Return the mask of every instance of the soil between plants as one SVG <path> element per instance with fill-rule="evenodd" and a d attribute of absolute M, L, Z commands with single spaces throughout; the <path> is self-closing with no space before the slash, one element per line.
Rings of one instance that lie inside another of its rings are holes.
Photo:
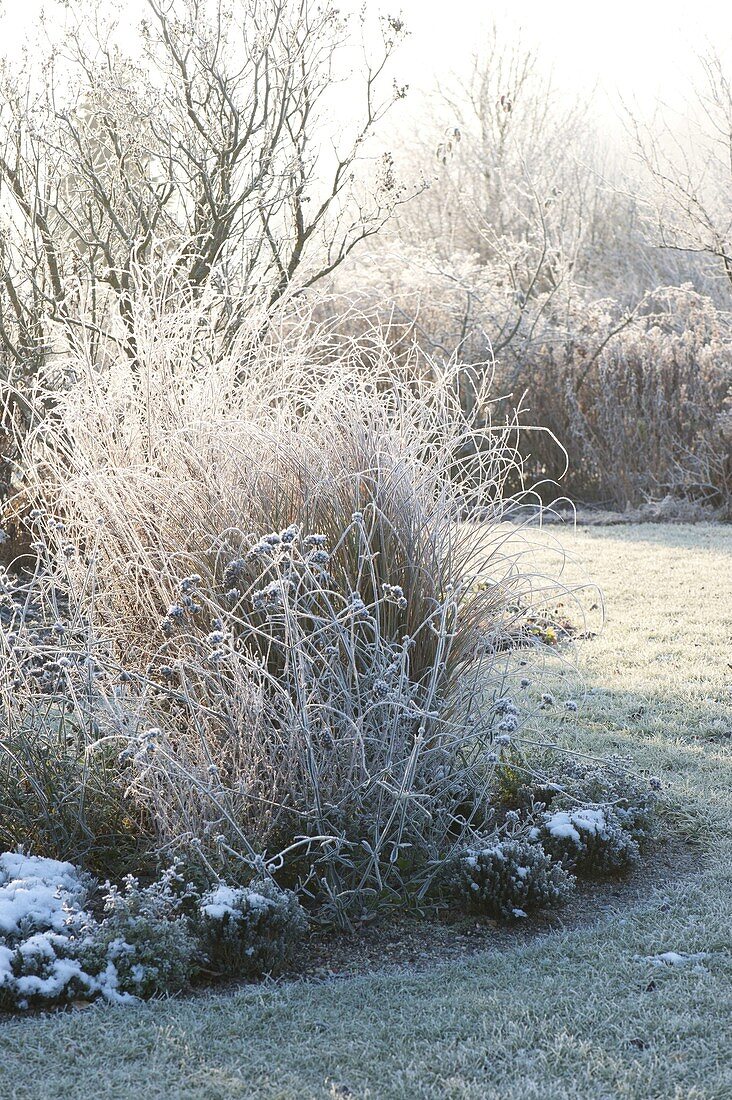
<path fill-rule="evenodd" d="M 643 901 L 656 888 L 660 888 L 700 871 L 700 853 L 696 843 L 675 836 L 660 839 L 647 851 L 638 867 L 623 879 L 601 880 L 579 880 L 571 900 L 561 908 L 534 912 L 514 922 L 449 911 L 436 916 L 420 918 L 411 914 L 395 915 L 366 926 L 350 934 L 313 932 L 304 945 L 294 967 L 275 980 L 333 980 L 386 971 L 409 970 L 419 972 L 443 962 L 471 956 L 479 952 L 507 950 L 553 933 L 589 927 L 620 916 Z"/>
<path fill-rule="evenodd" d="M 421 918 L 412 914 L 393 914 L 349 933 L 312 930 L 291 967 L 277 978 L 263 980 L 273 985 L 294 981 L 330 982 L 378 973 L 422 972 L 447 961 L 470 957 L 484 951 L 504 951 L 559 932 L 572 931 L 617 918 L 647 898 L 651 892 L 699 872 L 703 858 L 696 843 L 675 835 L 660 838 L 645 853 L 640 865 L 623 879 L 579 880 L 571 900 L 560 909 L 536 911 L 514 923 L 452 911 Z M 192 998 L 234 990 L 247 983 L 237 980 L 219 980 L 183 995 Z"/>

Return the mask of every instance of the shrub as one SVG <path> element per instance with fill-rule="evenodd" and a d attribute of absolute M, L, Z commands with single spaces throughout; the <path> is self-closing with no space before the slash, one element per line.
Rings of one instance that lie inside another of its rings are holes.
<path fill-rule="evenodd" d="M 553 749 L 516 765 L 503 759 L 497 773 L 498 785 L 506 806 L 532 825 L 532 835 L 558 861 L 581 874 L 611 875 L 625 872 L 639 861 L 641 847 L 655 835 L 658 779 L 647 780 L 631 773 L 628 760 L 615 756 L 606 761 L 583 761 Z"/>
<path fill-rule="evenodd" d="M 7 852 L 0 856 L 0 1005 L 7 1008 L 24 1007 L 31 1003 L 50 1003 L 88 993 L 97 983 L 85 973 L 76 958 L 76 935 L 80 931 L 89 884 L 70 864 L 13 852 Z"/>
<path fill-rule="evenodd" d="M 26 1008 L 32 1005 L 46 1005 L 66 1002 L 78 997 L 93 997 L 99 994 L 102 988 L 97 977 L 86 972 L 78 959 L 78 942 L 69 936 L 46 930 L 20 940 L 13 948 L 0 943 L 0 1007 L 7 1009 Z"/>
<path fill-rule="evenodd" d="M 108 884 L 104 902 L 106 917 L 100 922 L 93 921 L 88 924 L 79 947 L 79 957 L 85 971 L 102 976 L 104 989 L 124 997 L 145 998 L 162 993 L 178 992 L 189 984 L 198 954 L 198 947 L 185 918 L 180 912 L 180 900 L 172 890 L 166 876 L 144 888 L 133 876 L 127 876 L 122 891 Z"/>
<path fill-rule="evenodd" d="M 539 844 L 517 839 L 498 841 L 489 847 L 467 850 L 459 858 L 451 878 L 451 888 L 464 904 L 472 910 L 503 918 L 523 917 L 531 909 L 555 907 L 565 903 L 573 888 L 573 879 Z"/>
<path fill-rule="evenodd" d="M 535 804 L 553 811 L 561 810 L 573 812 L 582 805 L 601 806 L 609 810 L 610 814 L 631 838 L 642 845 L 655 835 L 659 783 L 633 774 L 626 759 L 614 756 L 605 761 L 583 762 L 566 755 L 552 753 L 542 762 L 542 771 L 552 779 L 522 786 L 518 799 L 528 809 Z"/>
<path fill-rule="evenodd" d="M 173 870 L 145 888 L 129 877 L 121 891 L 108 885 L 104 903 L 106 917 L 100 921 L 84 908 L 94 884 L 68 863 L 5 852 L 0 861 L 0 1006 L 13 1008 L 60 1003 L 79 997 L 102 998 L 117 1003 L 127 1003 L 159 993 L 179 991 L 189 983 L 198 947 L 184 914 L 191 892 Z"/>
<path fill-rule="evenodd" d="M 236 890 L 223 883 L 202 896 L 198 926 L 202 944 L 210 963 L 223 973 L 251 978 L 280 971 L 287 965 L 307 929 L 307 916 L 293 893 L 279 888 L 272 881 L 260 881 Z"/>
<path fill-rule="evenodd" d="M 727 516 L 732 515 L 732 337 L 731 318 L 706 297 L 688 286 L 663 288 L 648 296 L 634 318 L 624 323 L 620 307 L 615 302 L 579 303 L 565 342 L 553 340 L 536 346 L 524 358 L 519 383 L 527 389 L 531 420 L 551 430 L 525 437 L 527 464 L 533 475 L 557 478 L 563 474 L 566 456 L 550 435 L 558 436 L 571 458 L 566 490 L 581 498 L 606 501 L 622 508 L 665 497 L 705 502 Z"/>
<path fill-rule="evenodd" d="M 634 309 L 629 312 L 625 298 L 608 298 L 605 289 L 593 294 L 570 278 L 571 262 L 557 282 L 524 278 L 533 288 L 528 297 L 515 293 L 523 278 L 506 278 L 485 255 L 455 248 L 441 258 L 428 248 L 395 245 L 388 253 L 361 265 L 356 293 L 373 326 L 383 324 L 397 355 L 407 356 L 415 338 L 427 349 L 444 348 L 481 370 L 492 370 L 502 391 L 524 394 L 522 422 L 539 430 L 524 430 L 515 440 L 524 461 L 524 474 L 545 494 L 557 495 L 557 481 L 574 500 L 601 502 L 624 510 L 665 499 L 664 515 L 685 518 L 684 504 L 695 503 L 697 520 L 706 508 L 732 517 L 732 327 L 730 314 L 690 284 L 662 286 L 652 292 L 634 291 Z M 341 299 L 330 306 L 342 326 L 364 323 Z M 503 245 L 523 264 L 506 240 Z"/>
<path fill-rule="evenodd" d="M 624 827 L 611 806 L 579 808 L 571 811 L 559 810 L 546 815 L 536 831 L 536 835 L 544 848 L 564 866 L 586 874 L 604 876 L 624 873 L 638 863 L 640 855 L 638 843 Z"/>
<path fill-rule="evenodd" d="M 184 989 L 205 960 L 228 974 L 252 978 L 284 968 L 307 929 L 307 916 L 292 892 L 278 888 L 271 880 L 253 882 L 249 887 L 234 889 L 223 883 L 201 895 L 174 867 L 146 887 L 129 875 L 120 890 L 106 883 L 101 921 L 84 908 L 93 884 L 69 864 L 9 852 L 0 857 L 0 1003 L 5 1008 L 25 1008 L 32 1004 L 55 1004 L 80 996 L 124 1003 Z"/>

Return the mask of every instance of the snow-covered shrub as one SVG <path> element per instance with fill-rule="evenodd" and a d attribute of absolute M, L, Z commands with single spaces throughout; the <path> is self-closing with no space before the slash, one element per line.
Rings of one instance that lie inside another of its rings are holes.
<path fill-rule="evenodd" d="M 544 848 L 564 866 L 583 873 L 594 875 L 610 875 L 622 873 L 636 865 L 640 857 L 639 845 L 628 830 L 624 828 L 618 816 L 610 806 L 580 808 L 573 810 L 558 810 L 545 814 L 541 823 L 536 830 L 536 835 Z"/>
<path fill-rule="evenodd" d="M 105 987 L 122 995 L 144 998 L 160 993 L 179 991 L 188 985 L 197 960 L 198 948 L 185 917 L 181 913 L 181 903 L 165 876 L 144 888 L 133 876 L 127 876 L 122 890 L 109 885 L 104 901 L 105 919 L 88 923 L 80 947 L 80 958 L 86 970 L 103 976 Z"/>
<path fill-rule="evenodd" d="M 627 760 L 615 756 L 604 762 L 587 762 L 553 751 L 541 761 L 541 771 L 545 777 L 522 783 L 514 792 L 516 804 L 528 820 L 534 820 L 533 835 L 554 858 L 579 874 L 602 875 L 621 874 L 636 865 L 640 857 L 640 847 L 655 834 L 658 780 L 647 780 L 631 773 Z"/>
<path fill-rule="evenodd" d="M 611 757 L 608 761 L 581 765 L 567 761 L 560 772 L 562 784 L 578 802 L 590 805 L 603 805 L 608 807 L 622 829 L 641 845 L 655 835 L 657 827 L 658 780 L 640 777 L 632 772 L 628 760 L 618 757 Z M 551 808 L 572 809 L 567 795 L 558 794 L 552 801 Z"/>
<path fill-rule="evenodd" d="M 607 807 L 620 825 L 641 846 L 656 834 L 659 780 L 645 778 L 633 773 L 626 758 L 614 756 L 605 761 L 584 762 L 561 752 L 553 751 L 533 764 L 543 777 L 528 781 L 525 768 L 522 776 L 511 793 L 513 803 L 528 814 L 543 810 L 552 811 L 574 811 L 583 806 Z"/>
<path fill-rule="evenodd" d="M 0 1005 L 6 1008 L 24 1008 L 32 1004 L 49 1004 L 67 1001 L 78 996 L 93 997 L 106 994 L 107 989 L 97 973 L 87 971 L 80 958 L 81 944 L 91 917 L 84 909 L 92 882 L 69 863 L 11 852 L 0 855 Z"/>
<path fill-rule="evenodd" d="M 202 944 L 211 965 L 225 973 L 253 977 L 281 970 L 290 960 L 297 945 L 305 934 L 308 924 L 306 914 L 291 891 L 279 889 L 272 881 L 261 881 L 237 890 L 223 883 L 202 896 L 198 926 Z"/>
<path fill-rule="evenodd" d="M 13 948 L 0 943 L 0 1006 L 4 1008 L 25 1008 L 32 1004 L 44 1005 L 65 1002 L 80 996 L 94 997 L 104 992 L 102 983 L 97 976 L 86 972 L 79 958 L 79 941 L 73 936 L 45 930 L 37 932 L 18 942 Z"/>
<path fill-rule="evenodd" d="M 559 906 L 565 903 L 573 888 L 573 879 L 539 844 L 517 839 L 509 839 L 481 848 L 468 849 L 460 856 L 450 874 L 450 888 L 469 909 L 491 915 L 509 919 L 524 916 L 529 910 Z"/>
<path fill-rule="evenodd" d="M 90 884 L 72 864 L 15 852 L 5 852 L 0 857 L 0 938 L 5 946 L 17 943 L 36 932 L 45 931 L 63 933 L 67 927 L 71 916 L 83 908 Z"/>
<path fill-rule="evenodd" d="M 105 900 L 106 917 L 100 922 L 85 908 L 93 884 L 68 863 L 14 853 L 0 855 L 0 1005 L 10 1008 L 59 1003 L 81 996 L 125 1003 L 163 991 L 176 991 L 188 984 L 198 947 L 180 910 L 186 899 L 184 891 L 174 891 L 171 872 L 144 889 L 133 879 L 127 879 L 123 892 L 109 886 Z"/>
<path fill-rule="evenodd" d="M 84 972 L 76 958 L 77 937 L 84 917 L 82 907 L 85 903 L 89 884 L 71 864 L 14 852 L 0 854 L 0 1004 L 4 1007 L 24 1007 L 31 1003 L 43 1003 L 69 999 L 80 994 L 88 994 L 96 985 L 95 980 Z"/>

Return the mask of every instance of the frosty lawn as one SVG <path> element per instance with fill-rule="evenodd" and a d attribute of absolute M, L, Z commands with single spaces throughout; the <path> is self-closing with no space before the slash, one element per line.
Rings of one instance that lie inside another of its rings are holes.
<path fill-rule="evenodd" d="M 594 927 L 553 936 L 504 952 L 489 952 L 418 975 L 407 972 L 321 982 L 295 982 L 245 987 L 238 992 L 122 1009 L 99 1007 L 82 1012 L 13 1020 L 0 1028 L 0 1097 L 16 1100 L 96 1096 L 215 1100 L 236 1097 L 296 1098 L 342 1096 L 376 1100 L 407 1097 L 544 1100 L 661 1100 L 728 1100 L 732 1095 L 732 951 L 730 945 L 732 898 L 732 672 L 732 529 L 721 527 L 644 526 L 564 532 L 561 540 L 606 594 L 607 624 L 602 637 L 579 644 L 580 674 L 557 675 L 557 691 L 579 699 L 578 746 L 632 753 L 639 766 L 660 776 L 671 798 L 667 819 L 697 847 L 700 872 L 651 894 L 645 902 Z"/>

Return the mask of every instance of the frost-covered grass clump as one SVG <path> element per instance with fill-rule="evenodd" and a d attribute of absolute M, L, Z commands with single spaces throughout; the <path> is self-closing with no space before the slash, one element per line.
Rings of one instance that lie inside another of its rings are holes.
<path fill-rule="evenodd" d="M 29 440 L 26 458 L 36 574 L 60 629 L 50 638 L 39 682 L 25 636 L 0 638 L 0 653 L 17 681 L 7 723 L 15 755 L 0 760 L 0 838 L 7 845 L 32 842 L 40 852 L 68 853 L 117 881 L 128 870 L 145 880 L 164 859 L 184 858 L 200 875 L 246 884 L 263 863 L 303 896 L 318 921 L 349 927 L 426 894 L 434 867 L 491 828 L 490 786 L 497 736 L 509 740 L 517 724 L 507 711 L 498 730 L 482 701 L 502 692 L 523 619 L 555 584 L 539 584 L 504 518 L 517 504 L 505 487 L 514 470 L 516 424 L 491 399 L 488 375 L 470 368 L 398 361 L 377 340 L 337 358 L 312 333 L 294 353 L 287 343 L 223 353 L 201 318 L 182 317 L 164 338 L 141 305 L 135 371 L 123 359 L 107 369 L 80 359 L 75 384 L 55 405 L 55 419 Z M 61 801 L 68 817 L 60 836 L 47 826 Z M 50 716 L 58 715 L 52 753 L 45 750 Z M 111 847 L 128 856 L 123 866 L 107 868 Z M 87 788 L 100 793 L 90 819 Z M 40 777 L 27 798 L 24 774 Z M 52 606 L 59 591 L 66 609 L 60 617 Z"/>
<path fill-rule="evenodd" d="M 220 885 L 202 896 L 200 906 L 199 930 L 202 944 L 210 964 L 223 973 L 248 977 L 281 971 L 292 958 L 295 949 L 305 933 L 308 925 L 306 914 L 291 891 L 279 889 L 272 881 L 260 881 L 247 888 L 235 889 L 226 885 Z"/>
<path fill-rule="evenodd" d="M 502 840 L 488 847 L 467 850 L 458 859 L 451 885 L 458 898 L 471 910 L 507 919 L 524 917 L 531 909 L 556 907 L 565 903 L 573 889 L 573 879 L 539 844 L 517 839 Z"/>

